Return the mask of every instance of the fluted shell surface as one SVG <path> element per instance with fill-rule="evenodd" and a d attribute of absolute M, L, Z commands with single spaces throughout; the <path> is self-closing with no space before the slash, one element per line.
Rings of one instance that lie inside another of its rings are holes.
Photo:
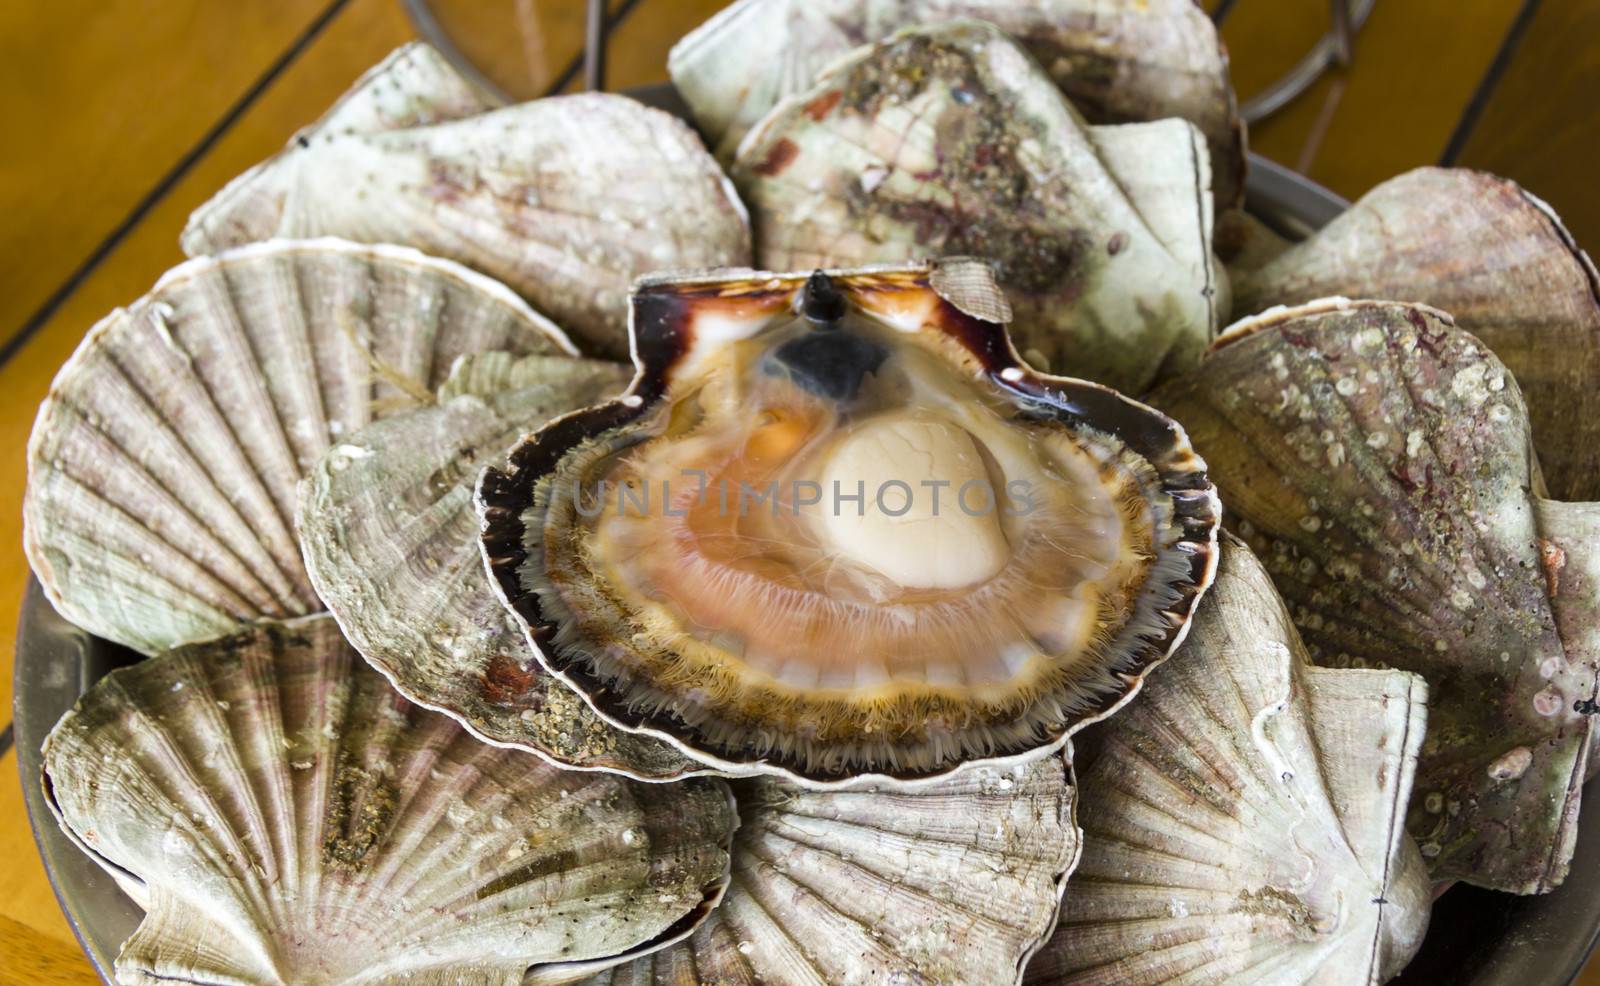
<path fill-rule="evenodd" d="M 583 986 L 675 986 L 686 983 L 726 986 L 873 986 L 889 984 L 1000 986 L 1019 982 L 1023 965 L 1050 932 L 1064 883 L 1078 856 L 1078 832 L 1072 821 L 1074 797 L 1068 769 L 1058 757 L 1026 767 L 975 770 L 916 793 L 869 789 L 828 793 L 807 791 L 769 779 L 732 781 L 742 818 L 734 845 L 733 876 L 726 898 L 699 931 L 678 945 L 596 975 Z"/>
<path fill-rule="evenodd" d="M 66 832 L 135 896 L 147 913 L 115 962 L 122 984 L 385 984 L 497 986 L 564 980 L 675 940 L 697 925 L 725 890 L 735 812 L 725 784 L 714 779 L 645 786 L 612 776 L 559 771 L 536 757 L 483 745 L 449 720 L 406 703 L 345 644 L 331 618 L 316 617 L 285 623 L 265 623 L 220 640 L 181 648 L 114 673 L 93 687 L 54 729 L 44 748 L 47 793 Z"/>
<path fill-rule="evenodd" d="M 1209 18 L 1191 0 L 1161 0 L 1135 4 L 1120 0 L 785 0 L 740 0 L 684 38 L 668 59 L 671 75 L 722 158 L 731 158 L 740 139 L 773 106 L 809 86 L 820 71 L 849 50 L 911 26 L 972 17 L 992 22 L 1019 41 L 1072 102 L 1091 120 L 1104 124 L 1184 117 L 1206 135 L 1216 173 L 1218 201 L 1235 202 L 1244 190 L 1244 138 L 1228 75 L 1227 58 Z"/>
<path fill-rule="evenodd" d="M 1451 313 L 1459 325 L 1485 342 L 1514 374 L 1527 401 L 1536 446 L 1550 492 L 1558 500 L 1600 500 L 1600 390 L 1593 383 L 1600 374 L 1600 275 L 1549 206 L 1507 179 L 1464 169 L 1422 168 L 1380 184 L 1329 226 L 1268 264 L 1237 278 L 1239 314 L 1335 295 L 1423 302 Z"/>
<path fill-rule="evenodd" d="M 557 97 L 496 109 L 446 69 L 419 73 L 414 64 L 440 62 L 437 52 L 414 44 L 363 78 L 325 118 L 295 137 L 283 151 L 232 182 L 191 216 L 181 242 L 194 256 L 272 237 L 334 235 L 364 242 L 404 244 L 462 262 L 508 284 L 564 326 L 595 355 L 627 357 L 626 296 L 632 278 L 652 270 L 740 265 L 749 260 L 749 233 L 744 208 L 698 137 L 681 120 L 622 96 L 594 93 Z"/>
<path fill-rule="evenodd" d="M 1068 889 L 1055 936 L 1028 968 L 1028 986 L 1154 986 L 1158 984 L 1377 984 L 1397 973 L 1420 945 L 1429 917 L 1431 881 L 1403 822 L 1426 725 L 1426 684 L 1406 671 L 1313 668 L 1264 569 L 1241 542 L 1225 543 L 1219 577 L 1184 646 L 1123 713 L 1085 736 L 1092 753 L 1080 780 L 1084 855 Z"/>
<path fill-rule="evenodd" d="M 1041 68 L 996 28 L 973 20 L 905 30 L 834 65 L 808 90 L 778 105 L 744 140 L 731 172 L 753 211 L 756 263 L 772 271 L 896 262 L 926 257 L 970 255 L 992 260 L 1017 314 L 1014 332 L 1017 349 L 1036 368 L 1091 379 L 1130 393 L 1143 392 L 1157 376 L 1193 366 L 1219 323 L 1217 275 L 1211 257 L 1210 169 L 1198 131 L 1180 120 L 1096 133 L 1079 118 Z"/>
<path fill-rule="evenodd" d="M 623 390 L 633 371 L 624 365 L 557 355 L 519 358 L 498 352 L 462 358 L 439 390 L 438 403 L 401 413 L 350 435 L 312 470 L 301 488 L 297 524 L 311 581 L 356 648 L 412 700 L 450 714 L 483 739 L 532 751 L 568 767 L 609 769 L 652 780 L 682 776 L 700 769 L 658 741 L 615 730 L 596 717 L 579 696 L 547 674 L 535 658 L 522 632 L 491 590 L 478 548 L 479 524 L 472 502 L 473 485 L 485 464 L 503 462 L 504 454 L 520 437 L 564 412 L 595 404 Z"/>
<path fill-rule="evenodd" d="M 1424 675 L 1431 689 L 1429 738 L 1423 749 L 1408 824 L 1435 876 L 1518 893 L 1545 892 L 1563 880 L 1572 854 L 1598 667 L 1586 615 L 1594 613 L 1593 538 L 1580 522 L 1593 508 L 1569 503 L 1548 512 L 1537 498 L 1527 415 L 1517 382 L 1492 352 L 1436 310 L 1413 305 L 1334 299 L 1267 314 L 1234 326 L 1195 373 L 1159 390 L 1152 399 L 1183 423 L 1212 470 L 1234 525 L 1265 562 L 1317 664 L 1403 668 Z"/>
<path fill-rule="evenodd" d="M 97 324 L 55 378 L 30 437 L 24 544 L 33 569 L 58 612 L 84 629 L 147 653 L 225 633 L 242 622 L 316 612 L 322 609 L 303 568 L 293 525 L 297 481 L 327 450 L 383 412 L 405 407 L 443 381 L 457 356 L 481 350 L 505 350 L 521 355 L 571 352 L 565 336 L 504 287 L 462 267 L 403 248 L 320 240 L 272 242 L 186 263 L 167 273 L 149 294 Z"/>

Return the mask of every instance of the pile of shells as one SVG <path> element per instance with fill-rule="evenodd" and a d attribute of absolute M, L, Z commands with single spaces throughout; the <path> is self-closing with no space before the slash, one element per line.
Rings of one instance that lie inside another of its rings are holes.
<path fill-rule="evenodd" d="M 1573 852 L 1600 671 L 1600 506 L 1600 278 L 1548 207 L 1508 181 L 1431 168 L 1394 178 L 1304 243 L 1286 243 L 1241 210 L 1245 142 L 1215 30 L 1190 0 L 740 0 L 678 45 L 670 69 L 700 129 L 622 96 L 589 93 L 500 107 L 423 44 L 398 50 L 276 156 L 237 178 L 194 214 L 181 242 L 192 258 L 93 328 L 54 382 L 30 441 L 25 546 L 36 576 L 63 617 L 148 658 L 97 682 L 46 741 L 44 787 L 62 829 L 147 912 L 114 965 L 122 984 L 935 984 L 1380 983 L 1399 973 L 1423 942 L 1432 899 L 1453 881 L 1524 895 L 1560 885 Z"/>

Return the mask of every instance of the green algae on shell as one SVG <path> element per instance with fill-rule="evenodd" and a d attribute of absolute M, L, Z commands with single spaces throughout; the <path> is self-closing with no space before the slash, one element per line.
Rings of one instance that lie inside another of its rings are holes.
<path fill-rule="evenodd" d="M 1600 341 L 1600 276 L 1550 207 L 1509 180 L 1465 169 L 1421 168 L 1382 183 L 1324 229 L 1255 270 L 1235 272 L 1238 314 L 1335 295 L 1421 302 L 1451 313 L 1459 326 L 1480 338 L 1515 375 L 1527 402 L 1535 444 L 1551 494 L 1559 500 L 1600 500 Z"/>
<path fill-rule="evenodd" d="M 665 779 L 705 771 L 659 742 L 612 728 L 594 715 L 581 698 L 546 673 L 488 583 L 478 548 L 479 524 L 472 503 L 473 486 L 485 465 L 502 463 L 505 450 L 558 415 L 600 402 L 624 389 L 633 371 L 621 364 L 562 356 L 513 357 L 498 351 L 462 358 L 439 389 L 437 400 L 349 434 L 315 466 L 301 485 L 296 523 L 311 582 L 354 646 L 411 700 L 455 717 L 481 739 L 530 751 L 563 766 L 614 771 L 645 779 Z"/>
<path fill-rule="evenodd" d="M 746 136 L 731 172 L 753 211 L 756 262 L 765 269 L 788 270 L 899 262 L 931 256 L 972 255 L 992 260 L 1016 313 L 1017 349 L 1037 368 L 1099 381 L 1129 393 L 1143 392 L 1158 376 L 1190 368 L 1217 330 L 1219 288 L 1211 248 L 1210 170 L 1193 127 L 1174 120 L 1096 139 L 1033 60 L 994 27 L 971 20 L 901 32 L 830 67 L 808 91 L 782 102 Z M 1112 161 L 1138 167 L 1126 183 Z"/>
<path fill-rule="evenodd" d="M 1266 572 L 1242 542 L 1225 538 L 1217 580 L 1181 649 L 1118 716 L 1087 731 L 1081 741 L 1079 818 L 1085 845 L 1052 939 L 1028 967 L 1027 986 L 1152 986 L 1173 982 L 1200 984 L 1379 984 L 1396 975 L 1420 946 L 1428 922 L 1432 886 L 1417 846 L 1403 826 L 1427 719 L 1425 683 L 1407 671 L 1314 668 Z"/>
<path fill-rule="evenodd" d="M 113 673 L 90 689 L 53 730 L 43 750 L 48 799 L 65 832 L 147 912 L 115 961 L 119 982 L 144 984 L 298 983 L 499 986 L 562 982 L 682 939 L 704 919 L 726 891 L 736 810 L 724 782 L 706 777 L 672 785 L 645 785 L 608 775 L 562 771 L 535 757 L 481 744 L 452 721 L 406 702 L 344 642 L 331 618 L 312 617 L 287 623 L 265 622 L 216 641 L 182 647 Z"/>
<path fill-rule="evenodd" d="M 1546 892 L 1564 879 L 1573 848 L 1597 682 L 1593 629 L 1572 633 L 1595 608 L 1592 579 L 1557 586 L 1551 573 L 1560 558 L 1578 575 L 1593 568 L 1588 505 L 1543 506 L 1521 391 L 1507 369 L 1482 343 L 1436 310 L 1406 303 L 1329 300 L 1267 313 L 1232 327 L 1196 372 L 1159 389 L 1151 399 L 1182 421 L 1211 468 L 1234 526 L 1264 561 L 1318 664 L 1394 667 L 1420 673 L 1430 686 L 1430 722 L 1408 823 L 1435 876 L 1517 893 Z"/>

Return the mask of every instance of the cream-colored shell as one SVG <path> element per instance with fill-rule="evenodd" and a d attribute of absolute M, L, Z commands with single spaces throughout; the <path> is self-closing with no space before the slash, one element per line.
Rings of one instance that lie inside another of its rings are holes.
<path fill-rule="evenodd" d="M 413 707 L 359 659 L 327 617 L 265 624 L 227 638 L 179 649 L 114 673 L 91 689 L 53 731 L 44 748 L 47 790 L 64 830 L 148 912 L 115 961 L 117 980 L 127 986 L 170 984 L 500 986 L 561 981 L 682 938 L 714 907 L 726 885 L 734 810 L 725 784 L 709 778 L 664 787 L 556 769 L 537 758 L 480 744 L 447 718 Z"/>
<path fill-rule="evenodd" d="M 734 845 L 733 878 L 726 897 L 701 930 L 679 945 L 597 975 L 584 986 L 675 986 L 686 983 L 726 986 L 969 986 L 1002 986 L 1019 982 L 1022 967 L 1050 932 L 1063 886 L 1079 854 L 1069 769 L 1054 757 L 1023 767 L 973 769 L 917 793 L 867 788 L 842 792 L 812 792 L 771 779 L 732 781 L 743 821 Z"/>
<path fill-rule="evenodd" d="M 971 20 L 902 31 L 881 44 L 858 50 L 826 71 L 811 88 L 781 103 L 745 137 L 731 171 L 752 210 L 757 264 L 775 270 L 845 267 L 962 254 L 992 259 L 1017 315 L 1013 330 L 1018 351 L 1034 366 L 1138 394 L 1160 375 L 1194 366 L 1220 322 L 1218 274 L 1210 250 L 1213 215 L 1210 165 L 1195 127 L 1178 120 L 1116 128 L 1087 127 L 1028 54 L 992 26 Z"/>
<path fill-rule="evenodd" d="M 303 569 L 293 527 L 296 483 L 342 437 L 442 382 L 458 355 L 492 349 L 524 354 L 572 352 L 567 338 L 503 286 L 455 264 L 399 247 L 317 240 L 271 242 L 185 263 L 166 274 L 148 295 L 96 324 L 53 382 L 30 437 L 24 544 L 34 572 L 61 615 L 100 636 L 148 653 L 221 634 L 251 619 L 304 615 L 322 608 Z"/>
<path fill-rule="evenodd" d="M 623 390 L 633 371 L 624 365 L 562 356 L 513 357 L 497 352 L 462 358 L 439 390 L 438 402 L 399 414 L 351 434 L 313 468 L 301 488 L 297 524 L 311 582 L 356 648 L 413 701 L 450 714 L 487 742 L 527 749 L 563 766 L 613 770 L 649 780 L 707 772 L 658 741 L 614 729 L 595 716 L 583 699 L 545 672 L 489 584 L 478 549 L 479 526 L 472 500 L 474 484 L 485 463 L 502 464 L 504 451 L 558 414 L 597 403 Z"/>
<path fill-rule="evenodd" d="M 749 261 L 749 231 L 743 206 L 695 133 L 678 119 L 625 97 L 598 93 L 556 97 L 497 109 L 424 46 L 412 44 L 366 75 L 322 120 L 298 134 L 282 152 L 236 179 L 192 215 L 181 240 L 187 253 L 200 255 L 267 238 L 334 235 L 364 242 L 405 244 L 461 262 L 509 284 L 598 355 L 627 356 L 626 296 L 632 278 L 651 270 L 738 265 Z"/>
<path fill-rule="evenodd" d="M 1396 974 L 1420 945 L 1430 915 L 1430 885 L 1420 854 L 1403 825 L 1426 722 L 1426 684 L 1409 672 L 1313 668 L 1264 569 L 1241 542 L 1230 540 L 1224 547 L 1219 575 L 1186 643 L 1125 710 L 1085 740 L 1093 749 L 1081 779 L 1084 854 L 1067 893 L 1058 930 L 1028 970 L 1028 986 L 1153 986 L 1170 983 L 1246 986 L 1378 984 Z"/>

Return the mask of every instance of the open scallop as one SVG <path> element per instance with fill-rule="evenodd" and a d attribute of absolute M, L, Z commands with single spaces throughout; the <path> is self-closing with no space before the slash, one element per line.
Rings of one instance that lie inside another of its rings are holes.
<path fill-rule="evenodd" d="M 509 986 L 562 981 L 682 939 L 704 920 L 726 889 L 735 812 L 726 784 L 714 778 L 647 786 L 612 776 L 562 771 L 532 756 L 483 745 L 446 718 L 411 706 L 347 646 L 331 618 L 315 617 L 253 627 L 227 638 L 181 648 L 113 673 L 91 689 L 54 729 L 44 747 L 47 794 L 64 830 L 147 911 L 115 962 L 119 982 L 144 984 L 303 983 Z"/>
<path fill-rule="evenodd" d="M 1395 302 L 1328 300 L 1270 312 L 1234 326 L 1195 372 L 1155 392 L 1154 401 L 1182 421 L 1207 461 L 1238 531 L 1265 562 L 1317 664 L 1400 668 L 1423 675 L 1430 687 L 1429 741 L 1423 750 L 1408 824 L 1435 876 L 1522 894 L 1547 891 L 1562 881 L 1572 854 L 1600 662 L 1595 615 L 1600 605 L 1596 506 L 1543 500 L 1521 390 L 1507 369 L 1480 341 L 1435 309 Z"/>
<path fill-rule="evenodd" d="M 749 230 L 743 207 L 714 160 L 684 122 L 626 97 L 600 93 L 559 96 L 496 109 L 429 49 L 414 45 L 403 49 L 364 77 L 322 120 L 296 135 L 282 152 L 234 180 L 192 215 L 182 238 L 185 251 L 195 256 L 266 238 L 333 235 L 359 241 L 403 244 L 456 260 L 507 283 L 599 355 L 626 357 L 626 295 L 633 276 L 649 271 L 743 264 L 749 257 Z"/>
<path fill-rule="evenodd" d="M 1015 343 L 1035 368 L 1097 381 L 1131 393 L 1143 392 L 1157 377 L 1191 368 L 1216 333 L 1221 289 L 1210 250 L 1212 230 L 1211 173 L 1202 138 L 1193 126 L 1177 119 L 1131 127 L 1089 128 L 1044 73 L 1018 45 L 987 23 L 956 21 L 901 32 L 832 66 L 811 88 L 780 104 L 745 137 L 731 172 L 752 210 L 757 264 L 777 270 L 903 262 L 934 256 L 971 255 L 991 259 L 1017 313 Z"/>
<path fill-rule="evenodd" d="M 1379 984 L 1396 975 L 1420 946 L 1428 921 L 1432 887 L 1416 845 L 1403 826 L 1427 719 L 1423 679 L 1408 672 L 1313 668 L 1265 571 L 1242 543 L 1225 541 L 1218 578 L 1179 653 L 1120 715 L 1085 734 L 1079 816 L 1085 838 L 1082 860 L 1069 886 L 1057 931 L 1028 969 L 1027 986 L 1156 986 L 1160 984 Z"/>
<path fill-rule="evenodd" d="M 1213 572 L 1217 498 L 1180 427 L 1149 409 L 1097 384 L 1039 375 L 1020 364 L 1005 335 L 1006 305 L 986 264 L 958 259 L 909 267 L 799 275 L 748 274 L 648 279 L 635 290 L 634 330 L 641 371 L 624 398 L 558 419 L 514 449 L 507 468 L 487 470 L 479 488 L 484 550 L 499 592 L 526 627 L 542 663 L 620 727 L 662 737 L 699 761 L 729 770 L 770 772 L 813 785 L 934 778 L 968 763 L 1031 760 L 1061 747 L 1072 730 L 1117 708 L 1176 643 Z"/>
<path fill-rule="evenodd" d="M 406 248 L 317 241 L 275 241 L 185 263 L 166 274 L 146 296 L 97 323 L 57 375 L 41 408 L 29 442 L 24 543 L 32 568 L 58 612 L 82 628 L 148 653 L 216 635 L 258 618 L 298 616 L 322 609 L 302 566 L 293 525 L 297 481 L 332 447 L 374 418 L 429 398 L 459 355 L 492 349 L 523 355 L 572 353 L 565 336 L 502 285 L 454 264 Z"/>

